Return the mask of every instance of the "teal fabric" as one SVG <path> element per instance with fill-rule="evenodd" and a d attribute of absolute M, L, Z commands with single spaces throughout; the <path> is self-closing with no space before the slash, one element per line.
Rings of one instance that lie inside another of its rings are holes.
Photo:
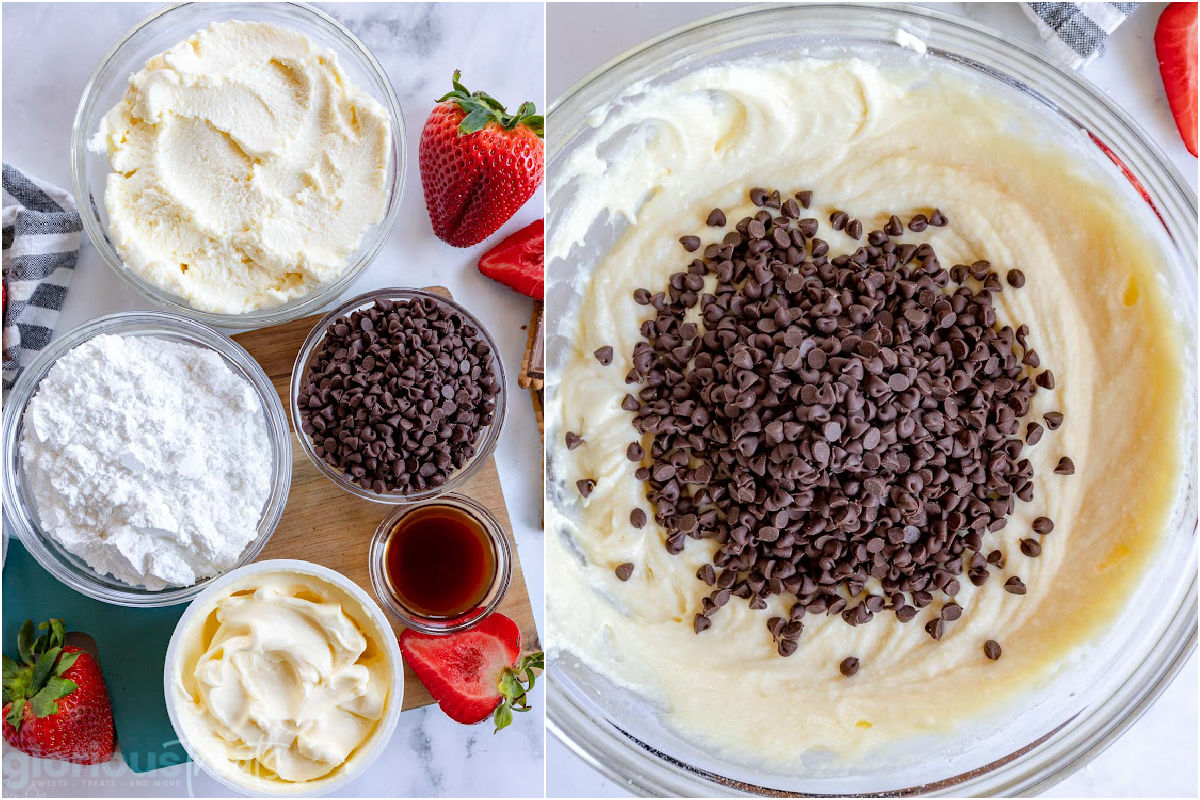
<path fill-rule="evenodd" d="M 16 657 L 16 634 L 26 618 L 38 622 L 54 617 L 63 618 L 68 631 L 82 631 L 96 639 L 102 668 L 112 704 L 119 748 L 131 771 L 140 773 L 189 761 L 168 719 L 163 692 L 163 671 L 167 645 L 186 604 L 160 608 L 130 608 L 103 603 L 80 594 L 59 583 L 28 554 L 16 537 L 10 537 L 3 572 L 2 652 Z"/>

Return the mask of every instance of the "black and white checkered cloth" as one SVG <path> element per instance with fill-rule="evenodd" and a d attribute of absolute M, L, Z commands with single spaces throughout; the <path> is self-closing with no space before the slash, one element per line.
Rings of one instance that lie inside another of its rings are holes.
<path fill-rule="evenodd" d="M 1139 3 L 1129 2 L 1048 2 L 1022 4 L 1025 11 L 1036 23 L 1040 34 L 1054 54 L 1074 70 L 1079 70 L 1104 52 L 1105 39 L 1138 7 Z"/>
<path fill-rule="evenodd" d="M 3 387 L 6 392 L 13 386 L 20 372 L 49 342 L 72 279 L 80 248 L 82 225 L 73 200 L 69 193 L 55 186 L 35 181 L 5 163 L 2 174 L 3 194 L 3 276 L 4 298 L 3 333 Z"/>

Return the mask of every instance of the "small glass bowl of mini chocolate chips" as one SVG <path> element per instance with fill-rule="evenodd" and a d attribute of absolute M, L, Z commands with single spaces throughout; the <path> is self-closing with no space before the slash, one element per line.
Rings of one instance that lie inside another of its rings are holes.
<path fill-rule="evenodd" d="M 418 289 L 386 288 L 355 297 L 323 318 L 309 334 L 298 354 L 291 378 L 291 417 L 303 450 L 320 471 L 349 492 L 371 501 L 395 504 L 427 499 L 461 487 L 487 460 L 498 439 L 505 412 L 505 374 L 494 341 L 476 318 L 452 300 Z"/>

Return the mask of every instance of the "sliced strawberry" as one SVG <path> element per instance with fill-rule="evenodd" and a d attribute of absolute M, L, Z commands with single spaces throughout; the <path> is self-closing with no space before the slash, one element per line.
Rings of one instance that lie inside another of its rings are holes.
<path fill-rule="evenodd" d="M 482 274 L 532 298 L 544 299 L 544 220 L 540 219 L 507 237 L 480 258 L 479 269 Z"/>
<path fill-rule="evenodd" d="M 541 652 L 531 654 L 518 662 L 521 646 L 521 635 L 516 623 L 502 614 L 494 613 L 469 630 L 447 635 L 431 635 L 412 630 L 405 630 L 398 639 L 406 661 L 445 713 L 457 722 L 471 725 L 493 716 L 497 731 L 511 723 L 512 711 L 529 711 L 527 696 L 535 681 L 535 670 L 541 670 L 544 659 Z"/>
<path fill-rule="evenodd" d="M 1167 97 L 1179 131 L 1186 148 L 1195 157 L 1197 152 L 1197 2 L 1176 2 L 1170 4 L 1160 16 L 1154 38 L 1156 52 Z"/>

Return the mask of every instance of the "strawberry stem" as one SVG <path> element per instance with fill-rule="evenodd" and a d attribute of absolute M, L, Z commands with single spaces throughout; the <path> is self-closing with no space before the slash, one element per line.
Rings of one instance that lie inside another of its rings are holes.
<path fill-rule="evenodd" d="M 526 712 L 532 708 L 528 700 L 528 696 L 536 681 L 536 672 L 544 671 L 544 652 L 538 651 L 524 657 L 513 667 L 506 667 L 499 676 L 498 687 L 502 698 L 493 715 L 496 733 L 511 724 L 514 712 Z"/>
<path fill-rule="evenodd" d="M 519 125 L 523 125 L 531 130 L 540 138 L 544 138 L 544 117 L 537 114 L 535 105 L 531 100 L 521 104 L 515 114 L 508 114 L 504 105 L 483 91 L 470 92 L 460 81 L 462 70 L 456 70 L 452 77 L 452 90 L 441 97 L 438 102 L 453 101 L 466 113 L 458 128 L 460 136 L 482 131 L 490 122 L 497 122 L 505 131 L 512 131 Z"/>
<path fill-rule="evenodd" d="M 52 619 L 35 627 L 32 620 L 27 620 L 18 632 L 18 653 L 22 663 L 3 655 L 3 703 L 12 704 L 5 721 L 19 731 L 27 700 L 37 718 L 49 716 L 58 711 L 57 700 L 74 692 L 78 685 L 60 676 L 75 663 L 80 654 L 76 652 L 66 654 L 62 653 L 65 642 L 65 627 L 61 619 Z M 36 630 L 46 632 L 35 638 Z"/>

